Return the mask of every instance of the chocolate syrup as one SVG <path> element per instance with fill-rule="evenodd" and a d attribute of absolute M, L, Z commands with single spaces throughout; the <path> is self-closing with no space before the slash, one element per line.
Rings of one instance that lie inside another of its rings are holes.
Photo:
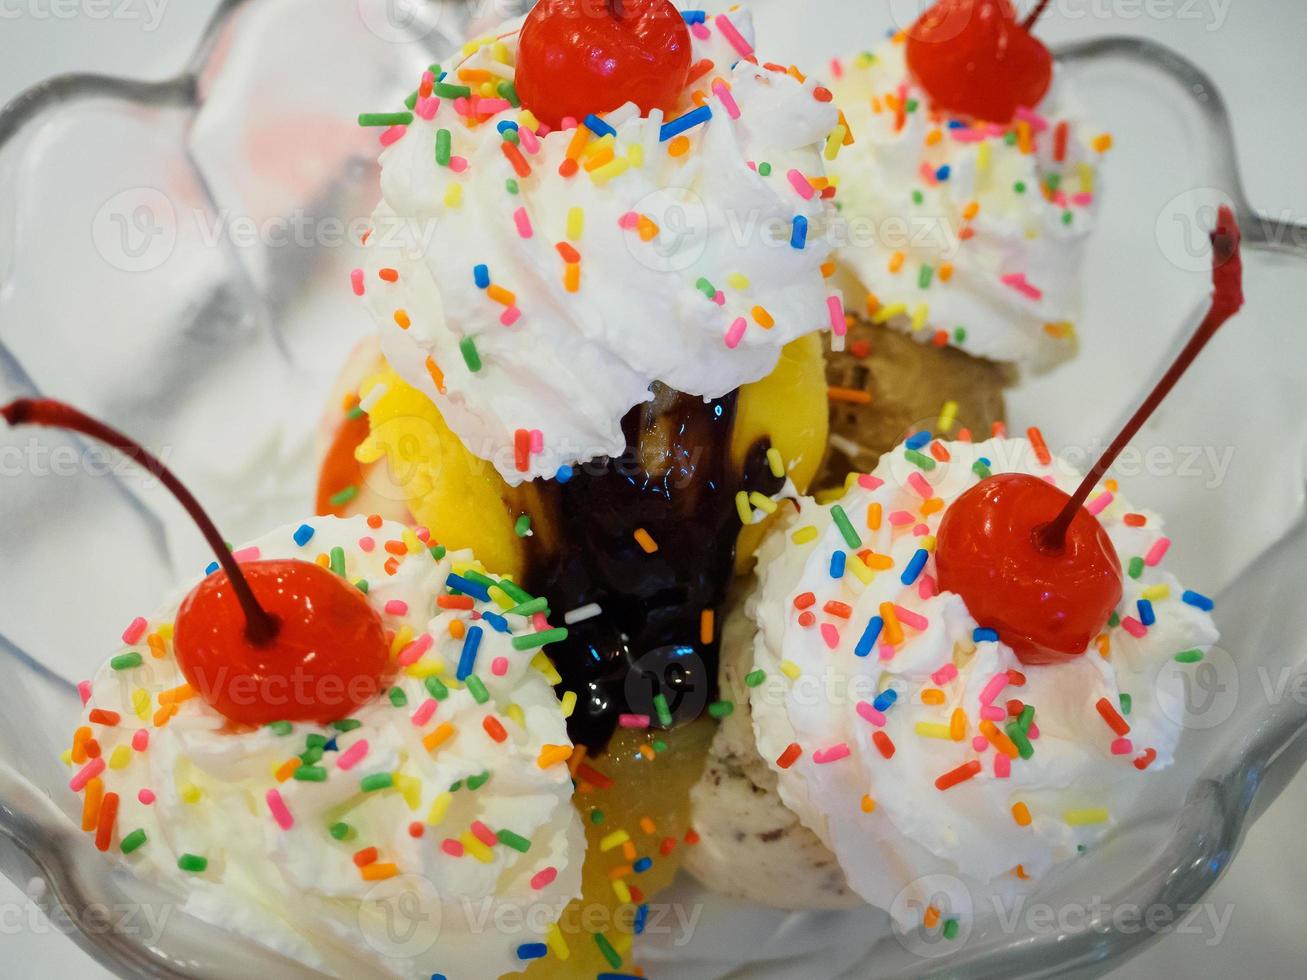
<path fill-rule="evenodd" d="M 570 481 L 542 484 L 541 495 L 557 528 L 553 548 L 534 547 L 524 585 L 531 593 L 548 597 L 555 623 L 568 611 L 597 603 L 602 614 L 570 625 L 568 639 L 548 648 L 562 679 L 560 690 L 577 692 L 578 702 L 568 724 L 573 740 L 596 751 L 606 746 L 623 713 L 647 715 L 657 727 L 662 707 L 675 726 L 697 718 L 716 695 L 719 641 L 700 642 L 702 611 L 720 612 L 732 575 L 740 523 L 734 498 L 740 490 L 775 494 L 784 482 L 771 474 L 765 459 L 768 444 L 765 439 L 751 447 L 742 464 L 730 458 L 737 394 L 709 401 L 655 385 L 655 400 L 630 411 L 622 423 L 629 449 L 621 458 L 603 457 L 578 468 Z M 642 527 L 658 547 L 648 554 L 634 535 Z"/>

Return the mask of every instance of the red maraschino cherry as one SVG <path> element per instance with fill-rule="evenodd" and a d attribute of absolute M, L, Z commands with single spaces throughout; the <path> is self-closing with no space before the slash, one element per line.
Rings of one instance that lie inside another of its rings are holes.
<path fill-rule="evenodd" d="M 1050 51 L 1029 32 L 1048 3 L 1041 1 L 1024 23 L 1019 23 L 1010 0 L 941 0 L 920 17 L 907 32 L 906 55 L 908 68 L 929 96 L 933 109 L 997 123 L 1009 123 L 1018 108 L 1038 106 L 1051 84 L 1053 67 Z"/>
<path fill-rule="evenodd" d="M 238 565 L 209 516 L 173 473 L 135 441 L 64 403 L 43 399 L 20 399 L 0 409 L 8 425 L 39 425 L 78 432 L 114 447 L 151 472 L 177 499 L 194 520 L 216 554 L 222 570 L 207 577 L 184 599 L 175 622 L 174 648 L 182 672 L 199 696 L 231 721 L 257 726 L 281 720 L 325 723 L 346 717 L 358 706 L 377 696 L 390 658 L 381 620 L 357 589 L 317 564 L 295 560 L 267 560 Z"/>
<path fill-rule="evenodd" d="M 557 129 L 566 117 L 582 122 L 588 115 L 608 112 L 632 101 L 646 114 L 653 109 L 672 111 L 688 82 L 691 62 L 691 39 L 685 19 L 670 0 L 541 0 L 527 18 L 520 35 L 515 84 L 523 104 L 541 121 Z"/>
<path fill-rule="evenodd" d="M 960 496 L 947 510 L 937 534 L 936 558 L 940 588 L 960 595 L 979 624 L 994 629 L 1026 665 L 1064 662 L 1083 654 L 1119 603 L 1123 591 L 1120 560 L 1101 524 L 1082 505 L 1119 455 L 1220 328 L 1243 304 L 1239 230 L 1230 208 L 1222 206 L 1212 235 L 1214 288 L 1210 308 L 1196 332 L 1164 376 L 1071 496 L 1035 477 L 1021 474 L 991 476 Z"/>

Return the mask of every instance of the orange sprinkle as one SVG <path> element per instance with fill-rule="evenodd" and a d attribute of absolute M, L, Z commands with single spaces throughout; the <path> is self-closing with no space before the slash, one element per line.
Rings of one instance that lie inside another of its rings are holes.
<path fill-rule="evenodd" d="M 950 262 L 942 262 L 937 271 L 938 278 L 943 282 L 948 282 L 952 277 L 954 270 L 954 265 Z"/>
<path fill-rule="evenodd" d="M 397 573 L 399 566 L 399 560 L 394 557 L 390 557 L 385 563 L 383 567 L 387 575 L 392 576 Z"/>
<path fill-rule="evenodd" d="M 622 843 L 622 849 L 623 857 L 628 861 L 633 862 L 638 855 L 634 842 L 628 840 Z"/>
<path fill-rule="evenodd" d="M 864 405 L 872 403 L 872 397 L 870 393 L 863 390 L 832 386 L 828 390 L 828 399 L 832 402 Z"/>
<path fill-rule="evenodd" d="M 466 68 L 460 68 L 458 75 L 460 81 L 477 82 L 493 81 L 493 77 L 489 71 L 484 69 Z"/>
<path fill-rule="evenodd" d="M 901 269 L 905 261 L 905 255 L 902 251 L 897 251 L 892 254 L 888 267 L 888 271 L 892 273 L 898 273 Z"/>
<path fill-rule="evenodd" d="M 373 514 L 368 516 L 367 523 L 370 528 L 375 530 L 381 527 L 383 523 L 383 520 L 379 514 Z"/>
<path fill-rule="evenodd" d="M 1020 119 L 1016 124 L 1018 148 L 1022 154 L 1030 154 L 1033 150 L 1033 143 L 1032 128 L 1029 122 Z"/>
<path fill-rule="evenodd" d="M 928 516 L 941 510 L 944 506 L 943 498 L 934 497 L 922 503 L 920 509 L 920 513 L 924 516 Z"/>
<path fill-rule="evenodd" d="M 953 741 L 959 742 L 963 741 L 966 735 L 968 722 L 966 712 L 960 707 L 954 709 L 950 719 L 950 736 Z"/>
<path fill-rule="evenodd" d="M 559 167 L 559 175 L 565 178 L 569 178 L 575 175 L 579 171 L 579 166 L 574 158 L 566 158 Z"/>
<path fill-rule="evenodd" d="M 925 145 L 930 146 L 934 146 L 941 142 L 943 135 L 942 130 L 937 127 L 929 131 L 925 138 Z"/>
<path fill-rule="evenodd" d="M 863 813 L 873 813 L 876 807 L 876 801 L 869 795 L 863 795 L 860 806 Z"/>
<path fill-rule="evenodd" d="M 330 567 L 330 559 L 328 555 L 324 553 L 320 553 L 315 559 L 316 564 L 324 568 Z"/>
<path fill-rule="evenodd" d="M 173 717 L 177 714 L 178 708 L 177 704 L 171 704 L 162 705 L 154 715 L 152 720 L 155 727 L 163 727 Z"/>
<path fill-rule="evenodd" d="M 980 772 L 982 767 L 980 761 L 972 760 L 942 775 L 935 780 L 935 787 L 941 791 L 945 791 L 972 778 Z"/>
<path fill-rule="evenodd" d="M 83 802 L 82 825 L 82 830 L 88 832 L 96 829 L 104 793 L 104 783 L 100 778 L 96 777 L 89 780 L 85 787 L 85 794 Z"/>
<path fill-rule="evenodd" d="M 1092 141 L 1091 145 L 1095 152 L 1104 153 L 1113 146 L 1113 139 L 1110 134 L 1105 133 L 1098 136 Z"/>
<path fill-rule="evenodd" d="M 496 742 L 501 743 L 507 740 L 508 734 L 498 719 L 491 715 L 487 715 L 483 720 L 483 727 L 489 736 Z"/>
<path fill-rule="evenodd" d="M 399 277 L 398 271 L 392 268 L 383 268 L 378 272 L 379 276 L 383 281 L 392 282 L 392 283 L 397 281 Z"/>
<path fill-rule="evenodd" d="M 752 310 L 752 315 L 756 323 L 765 329 L 770 329 L 775 325 L 775 321 L 771 314 L 762 306 L 755 306 Z"/>
<path fill-rule="evenodd" d="M 446 393 L 445 381 L 443 372 L 432 357 L 427 357 L 426 362 L 426 368 L 438 392 L 442 394 Z"/>
<path fill-rule="evenodd" d="M 147 638 L 147 644 L 153 657 L 157 659 L 162 659 L 166 654 L 166 646 L 162 637 L 155 633 L 151 633 Z"/>
<path fill-rule="evenodd" d="M 455 727 L 449 722 L 443 722 L 435 729 L 423 737 L 423 746 L 428 752 L 432 752 L 455 735 Z"/>
<path fill-rule="evenodd" d="M 1032 817 L 1028 807 L 1024 802 L 1018 801 L 1012 805 L 1011 812 L 1016 823 L 1020 826 L 1025 827 L 1030 825 L 1032 821 Z"/>
<path fill-rule="evenodd" d="M 540 769 L 546 769 L 567 761 L 572 756 L 572 747 L 568 745 L 543 745 L 537 759 L 537 764 Z"/>
<path fill-rule="evenodd" d="M 399 556 L 403 556 L 407 554 L 407 546 L 403 541 L 392 539 L 385 542 L 383 546 L 385 551 L 392 555 Z"/>
<path fill-rule="evenodd" d="M 904 636 L 893 603 L 883 601 L 878 608 L 884 622 L 883 635 L 886 642 L 896 646 L 903 642 Z"/>
<path fill-rule="evenodd" d="M 828 261 L 821 265 L 820 270 L 824 278 L 830 278 L 835 274 L 837 267 L 836 263 L 833 261 Z"/>
<path fill-rule="evenodd" d="M 579 158 L 589 141 L 589 131 L 584 125 L 579 125 L 574 132 L 571 140 L 565 154 L 567 160 L 575 161 Z"/>
<path fill-rule="evenodd" d="M 658 546 L 647 530 L 643 528 L 637 528 L 633 535 L 635 540 L 646 554 L 653 554 L 658 550 Z"/>
<path fill-rule="evenodd" d="M 980 722 L 979 728 L 981 733 L 995 749 L 1010 758 L 1016 758 L 1019 752 L 1016 746 L 1006 734 L 991 721 L 985 719 Z"/>
<path fill-rule="evenodd" d="M 110 792 L 105 794 L 100 805 L 96 830 L 95 845 L 97 849 L 103 852 L 107 851 L 111 843 L 118 810 L 119 800 L 118 794 Z"/>
<path fill-rule="evenodd" d="M 922 691 L 921 697 L 922 703 L 926 705 L 937 706 L 945 703 L 945 695 L 943 691 L 936 689 L 926 689 Z"/>
<path fill-rule="evenodd" d="M 581 273 L 581 266 L 577 263 L 569 263 L 565 266 L 564 285 L 567 292 L 574 293 L 579 292 Z"/>
<path fill-rule="evenodd" d="M 1023 864 L 1017 864 L 1013 870 L 1013 874 L 1021 880 L 1028 880 L 1029 876 L 1024 869 Z"/>
<path fill-rule="evenodd" d="M 647 835 L 652 835 L 656 833 L 656 826 L 653 820 L 649 816 L 644 816 L 639 819 L 639 824 L 641 831 Z"/>
<path fill-rule="evenodd" d="M 642 241 L 647 242 L 651 241 L 658 235 L 660 230 L 658 225 L 651 219 L 644 215 L 640 215 L 637 225 L 638 234 Z"/>
<path fill-rule="evenodd" d="M 779 768 L 784 769 L 790 768 L 802 753 L 801 747 L 796 743 L 790 743 L 787 747 L 777 759 L 776 764 Z"/>
<path fill-rule="evenodd" d="M 928 906 L 923 917 L 923 924 L 926 929 L 933 929 L 938 925 L 940 918 L 940 910 L 934 906 Z"/>
<path fill-rule="evenodd" d="M 866 300 L 866 307 L 869 314 L 874 315 L 880 308 L 882 304 L 878 297 L 873 293 L 868 292 Z"/>
<path fill-rule="evenodd" d="M 714 610 L 709 608 L 701 611 L 700 624 L 700 642 L 705 645 L 711 644 L 714 636 L 715 628 L 715 617 Z"/>
<path fill-rule="evenodd" d="M 1046 466 L 1051 464 L 1052 458 L 1041 431 L 1036 427 L 1030 427 L 1027 431 L 1027 435 L 1031 443 L 1037 458 L 1040 463 Z"/>
<path fill-rule="evenodd" d="M 92 729 L 88 726 L 81 726 L 75 730 L 72 741 L 71 756 L 73 762 L 79 765 L 84 764 L 88 758 L 86 747 L 87 741 L 91 739 L 93 734 Z"/>
<path fill-rule="evenodd" d="M 392 863 L 374 863 L 360 869 L 361 877 L 366 881 L 376 881 L 385 880 L 396 876 L 399 872 L 397 866 Z"/>
<path fill-rule="evenodd" d="M 274 774 L 275 779 L 281 784 L 291 778 L 296 770 L 302 765 L 302 760 L 297 757 L 288 760 L 278 767 Z"/>
<path fill-rule="evenodd" d="M 879 530 L 882 524 L 883 508 L 881 503 L 877 502 L 869 505 L 867 513 L 867 525 L 870 530 Z"/>
<path fill-rule="evenodd" d="M 951 460 L 951 456 L 944 444 L 937 439 L 930 444 L 930 451 L 933 457 L 938 461 L 943 462 L 947 462 Z"/>
<path fill-rule="evenodd" d="M 669 141 L 668 152 L 670 156 L 678 158 L 685 155 L 690 148 L 690 139 L 682 134 Z"/>
<path fill-rule="evenodd" d="M 86 756 L 91 759 L 95 759 L 101 757 L 101 749 L 97 740 L 93 737 L 85 739 L 84 747 Z"/>
<path fill-rule="evenodd" d="M 894 561 L 892 557 L 887 555 L 883 555 L 868 551 L 863 558 L 864 563 L 867 567 L 877 571 L 889 570 L 894 567 Z"/>
<path fill-rule="evenodd" d="M 514 293 L 498 285 L 492 283 L 486 290 L 487 296 L 493 301 L 507 307 L 511 307 L 516 305 L 516 297 Z"/>
<path fill-rule="evenodd" d="M 635 874 L 633 864 L 616 865 L 608 871 L 609 880 L 617 880 Z"/>
<path fill-rule="evenodd" d="M 88 718 L 91 723 L 109 726 L 117 726 L 121 720 L 121 716 L 119 713 L 105 709 L 95 708 L 90 711 Z"/>
<path fill-rule="evenodd" d="M 978 201 L 972 200 L 965 205 L 962 214 L 964 219 L 970 221 L 979 213 L 980 205 Z"/>
<path fill-rule="evenodd" d="M 451 620 L 448 627 L 448 631 L 451 637 L 455 639 L 461 639 L 465 637 L 466 633 L 466 624 L 461 620 Z"/>
<path fill-rule="evenodd" d="M 407 330 L 411 325 L 411 321 L 407 312 L 403 309 L 397 309 L 394 313 L 394 319 L 399 328 Z"/>

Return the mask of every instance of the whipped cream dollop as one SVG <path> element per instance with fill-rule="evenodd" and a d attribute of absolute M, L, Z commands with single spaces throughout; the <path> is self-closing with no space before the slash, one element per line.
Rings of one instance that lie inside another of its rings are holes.
<path fill-rule="evenodd" d="M 331 725 L 281 723 L 257 729 L 238 729 L 193 692 L 173 655 L 172 629 L 181 598 L 128 628 L 125 646 L 94 677 L 71 755 L 74 787 L 87 796 L 90 830 L 103 820 L 110 793 L 116 795 L 117 816 L 102 834 L 109 851 L 137 874 L 179 894 L 183 910 L 332 975 L 485 977 L 526 969 L 522 948 L 543 941 L 567 902 L 578 895 L 586 838 L 571 801 L 566 724 L 538 644 L 514 643 L 539 625 L 478 596 L 440 603 L 457 585 L 480 589 L 450 575 L 477 568 L 469 552 L 434 558 L 425 541 L 401 525 L 362 518 L 321 518 L 274 532 L 237 553 L 240 560 L 332 556 L 352 583 L 366 582 L 367 598 L 390 634 L 397 672 L 384 695 Z M 459 669 L 468 636 L 475 628 L 480 641 L 470 673 Z"/>
<path fill-rule="evenodd" d="M 694 68 L 678 114 L 641 116 L 633 104 L 574 128 L 546 133 L 516 99 L 512 84 L 520 23 L 509 24 L 456 65 L 416 104 L 411 123 L 387 134 L 394 141 L 381 155 L 382 195 L 355 285 L 379 325 L 384 355 L 405 380 L 432 397 L 448 424 L 475 456 L 491 461 L 509 484 L 555 475 L 560 466 L 626 451 L 620 420 L 633 406 L 650 400 L 654 380 L 685 393 L 713 399 L 770 374 L 785 343 L 844 320 L 822 269 L 830 254 L 824 238 L 832 194 L 823 172 L 823 149 L 838 120 L 829 92 L 778 66 L 761 67 L 752 59 L 753 27 L 746 9 L 734 8 L 691 23 Z"/>
<path fill-rule="evenodd" d="M 1055 458 L 1041 464 L 1029 441 L 996 439 L 983 443 L 952 442 L 886 454 L 874 474 L 861 476 L 838 503 L 821 507 L 808 499 L 769 536 L 760 551 L 759 583 L 747 609 L 757 624 L 754 669 L 766 675 L 749 693 L 758 748 L 778 776 L 780 797 L 835 854 L 852 888 L 907 929 L 919 925 L 944 875 L 967 891 L 951 901 L 977 910 L 1032 890 L 1050 870 L 1104 834 L 1148 791 L 1149 774 L 1172 763 L 1184 716 L 1185 674 L 1217 640 L 1206 597 L 1186 591 L 1159 564 L 1169 544 L 1159 519 L 1104 490 L 1090 500 L 1126 568 L 1122 603 L 1091 649 L 1069 663 L 1028 667 L 971 616 L 961 596 L 937 590 L 933 538 L 949 505 L 989 472 L 1023 472 L 1073 491 L 1080 476 Z M 944 790 L 935 781 L 973 762 L 979 770 Z"/>
<path fill-rule="evenodd" d="M 827 168 L 838 185 L 841 221 L 834 228 L 840 269 L 861 284 L 861 296 L 850 291 L 850 305 L 925 342 L 952 344 L 976 356 L 1042 370 L 1073 353 L 1081 299 L 1081 268 L 1087 239 L 1094 225 L 1101 158 L 1111 139 L 1086 121 L 1064 74 L 1058 71 L 1043 102 L 1005 126 L 957 120 L 931 110 L 927 94 L 909 75 L 901 36 L 839 64 L 831 87 L 856 139 Z"/>

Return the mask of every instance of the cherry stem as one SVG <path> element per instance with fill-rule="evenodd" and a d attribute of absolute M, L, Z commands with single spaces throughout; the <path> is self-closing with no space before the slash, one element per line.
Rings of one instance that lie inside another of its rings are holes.
<path fill-rule="evenodd" d="M 1030 31 L 1049 5 L 1050 0 L 1040 0 L 1036 7 L 1030 13 L 1022 24 L 1022 28 L 1028 32 Z"/>
<path fill-rule="evenodd" d="M 129 437 L 62 402 L 49 399 L 19 399 L 0 408 L 0 414 L 10 426 L 35 425 L 74 431 L 109 445 L 126 455 L 151 473 L 169 490 L 195 522 L 228 576 L 246 619 L 246 636 L 255 645 L 265 645 L 274 639 L 278 631 L 277 621 L 259 605 L 246 578 L 216 526 L 192 494 L 162 462 Z"/>
<path fill-rule="evenodd" d="M 1213 291 L 1209 309 L 1194 334 L 1156 386 L 1087 475 L 1055 519 L 1036 531 L 1036 544 L 1048 553 L 1061 552 L 1067 531 L 1080 508 L 1129 442 L 1152 415 L 1223 324 L 1236 314 L 1243 305 L 1242 264 L 1240 253 L 1240 232 L 1232 210 L 1223 204 L 1219 209 L 1215 230 L 1211 233 L 1213 270 Z"/>

